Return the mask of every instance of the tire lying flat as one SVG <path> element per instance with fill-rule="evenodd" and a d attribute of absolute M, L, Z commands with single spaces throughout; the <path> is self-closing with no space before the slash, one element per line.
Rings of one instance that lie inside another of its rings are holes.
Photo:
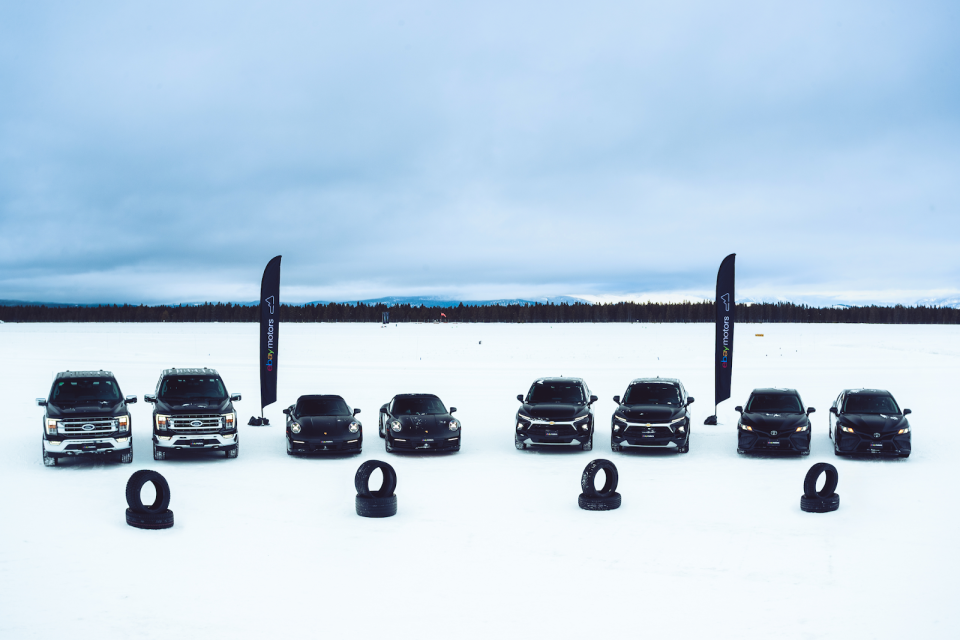
<path fill-rule="evenodd" d="M 397 496 L 393 495 L 388 497 L 378 497 L 368 496 L 368 497 L 357 495 L 355 499 L 355 506 L 357 515 L 364 517 L 376 518 L 389 517 L 397 514 Z"/>
<path fill-rule="evenodd" d="M 143 529 L 162 529 L 171 528 L 174 523 L 174 515 L 172 511 L 168 509 L 155 513 L 142 513 L 134 512 L 129 507 L 126 511 L 126 520 L 127 524 L 133 527 Z"/>

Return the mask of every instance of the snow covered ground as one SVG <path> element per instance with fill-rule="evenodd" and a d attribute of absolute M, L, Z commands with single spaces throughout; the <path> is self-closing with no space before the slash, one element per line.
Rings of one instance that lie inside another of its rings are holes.
<path fill-rule="evenodd" d="M 150 454 L 149 406 L 141 401 L 166 366 L 211 366 L 221 371 L 230 392 L 242 392 L 241 423 L 257 411 L 256 326 L 227 324 L 169 325 L 0 325 L 0 387 L 5 415 L 0 451 L 0 638 L 458 638 L 519 637 L 956 638 L 960 632 L 957 494 L 960 487 L 956 426 L 960 380 L 960 326 L 738 325 L 733 398 L 721 405 L 719 427 L 701 425 L 712 410 L 711 325 L 283 325 L 280 346 L 280 401 L 266 410 L 274 427 L 242 427 L 239 459 L 211 457 L 154 462 Z M 113 370 L 124 393 L 142 396 L 134 407 L 134 464 L 80 462 L 45 469 L 40 458 L 41 414 L 33 399 L 46 395 L 55 371 L 92 368 Z M 691 453 L 614 454 L 608 449 L 612 401 L 633 377 L 678 376 L 696 399 Z M 516 398 L 539 375 L 582 376 L 600 399 L 594 452 L 519 452 L 512 445 Z M 914 456 L 902 461 L 835 459 L 826 431 L 828 405 L 844 387 L 887 387 L 912 414 Z M 735 454 L 735 407 L 757 386 L 792 386 L 815 408 L 812 454 L 805 458 L 747 458 Z M 285 454 L 281 410 L 302 393 L 339 393 L 363 413 L 365 444 L 362 455 L 328 459 L 291 459 Z M 395 392 L 436 392 L 463 422 L 463 451 L 448 455 L 386 455 L 376 432 L 377 411 Z M 138 468 L 156 468 L 169 479 L 177 526 L 167 531 L 139 531 L 124 524 L 124 482 Z M 353 473 L 368 458 L 387 459 L 398 472 L 398 516 L 380 521 L 355 516 Z M 613 512 L 585 512 L 576 507 L 581 470 L 597 456 L 618 464 L 623 507 Z M 824 460 L 839 467 L 841 509 L 829 515 L 799 511 L 803 474 L 812 463 Z"/>

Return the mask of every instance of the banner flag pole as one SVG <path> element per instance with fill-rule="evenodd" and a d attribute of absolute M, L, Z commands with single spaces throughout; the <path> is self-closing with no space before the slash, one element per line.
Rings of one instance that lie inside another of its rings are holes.
<path fill-rule="evenodd" d="M 731 390 L 735 313 L 735 254 L 730 254 L 722 262 L 718 271 L 716 291 L 715 312 L 715 356 L 714 360 L 715 376 L 715 408 L 714 415 L 708 417 L 703 424 L 710 425 L 718 425 L 717 410 L 719 404 L 730 397 Z"/>
<path fill-rule="evenodd" d="M 263 407 L 275 402 L 277 397 L 277 382 L 280 314 L 280 300 L 279 293 L 281 256 L 277 256 L 269 261 L 263 273 L 259 306 L 260 318 L 259 364 L 261 396 L 261 417 L 253 416 L 247 424 L 253 426 L 268 426 L 270 421 L 264 417 Z"/>

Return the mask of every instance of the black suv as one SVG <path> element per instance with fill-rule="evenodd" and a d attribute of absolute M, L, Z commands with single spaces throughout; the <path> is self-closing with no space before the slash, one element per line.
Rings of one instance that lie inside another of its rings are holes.
<path fill-rule="evenodd" d="M 816 410 L 812 407 L 804 409 L 799 393 L 793 389 L 753 389 L 745 408 L 739 405 L 734 409 L 741 414 L 738 426 L 738 453 L 757 452 L 791 452 L 806 455 L 810 454 L 811 426 L 809 415 Z"/>
<path fill-rule="evenodd" d="M 529 446 L 558 446 L 575 447 L 587 451 L 592 449 L 594 429 L 594 414 L 592 406 L 597 400 L 581 378 L 540 378 L 532 384 L 526 397 L 518 394 L 517 398 L 522 404 L 516 415 L 515 445 L 517 449 L 525 449 Z"/>
<path fill-rule="evenodd" d="M 173 368 L 164 370 L 157 384 L 156 394 L 145 394 L 144 400 L 155 405 L 153 413 L 153 454 L 155 460 L 164 460 L 169 452 L 177 450 L 221 450 L 229 458 L 237 458 L 239 443 L 237 428 L 237 416 L 232 403 L 241 400 L 241 394 L 228 394 L 220 376 L 215 370 L 206 368 Z"/>
<path fill-rule="evenodd" d="M 361 412 L 359 408 L 351 409 L 340 395 L 304 395 L 299 398 L 296 404 L 282 410 L 287 417 L 286 426 L 287 453 L 290 455 L 323 452 L 360 452 L 362 445 L 362 424 L 354 417 Z"/>
<path fill-rule="evenodd" d="M 42 455 L 44 466 L 56 466 L 60 458 L 88 454 L 116 454 L 122 463 L 132 463 L 133 455 L 131 431 L 132 423 L 128 405 L 137 402 L 136 396 L 123 396 L 111 371 L 95 371 L 68 371 L 57 374 L 47 399 L 37 397 L 37 404 L 46 408 L 43 420 Z"/>
<path fill-rule="evenodd" d="M 830 419 L 829 435 L 834 444 L 834 451 L 837 456 L 859 454 L 907 457 L 911 454 L 911 428 L 905 416 L 911 413 L 910 409 L 901 409 L 889 391 L 872 389 L 848 389 L 841 393 L 830 408 Z"/>
<path fill-rule="evenodd" d="M 626 391 L 622 403 L 619 395 L 612 399 L 619 405 L 611 419 L 611 450 L 620 451 L 625 447 L 646 447 L 675 448 L 678 453 L 688 453 L 691 419 L 688 407 L 695 399 L 688 396 L 681 382 L 675 379 L 659 378 L 642 378 L 631 381 Z"/>
<path fill-rule="evenodd" d="M 421 450 L 446 451 L 459 451 L 461 447 L 461 423 L 451 415 L 458 409 L 450 406 L 449 411 L 437 396 L 430 394 L 397 394 L 391 401 L 380 408 L 379 434 L 385 441 L 386 452 Z"/>

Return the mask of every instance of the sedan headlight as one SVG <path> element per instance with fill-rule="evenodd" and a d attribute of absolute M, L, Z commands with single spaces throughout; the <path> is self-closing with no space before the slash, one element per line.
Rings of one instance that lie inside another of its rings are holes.
<path fill-rule="evenodd" d="M 458 430 L 460 427 L 460 422 L 454 419 L 451 419 L 448 425 L 449 430 L 454 431 Z"/>
<path fill-rule="evenodd" d="M 910 431 L 910 426 L 903 428 L 898 431 L 898 435 L 911 432 Z"/>
<path fill-rule="evenodd" d="M 46 419 L 45 425 L 46 427 L 46 434 L 51 435 L 58 433 L 59 420 L 51 419 Z"/>
<path fill-rule="evenodd" d="M 129 428 L 129 416 L 120 416 L 117 420 L 117 424 L 119 432 L 126 432 Z"/>
<path fill-rule="evenodd" d="M 354 421 L 348 425 L 348 430 L 352 433 L 356 433 L 358 432 L 360 428 L 360 424 L 358 422 Z"/>
<path fill-rule="evenodd" d="M 168 425 L 169 416 L 165 415 L 157 414 L 156 417 L 156 425 L 158 430 L 163 430 L 167 429 Z"/>
<path fill-rule="evenodd" d="M 391 422 L 390 427 L 391 425 L 391 430 L 395 432 L 400 432 L 402 427 L 401 422 L 397 420 L 395 420 Z"/>
<path fill-rule="evenodd" d="M 738 426 L 741 429 L 747 431 L 751 431 L 753 430 L 751 426 L 743 424 L 744 423 L 739 423 Z"/>
<path fill-rule="evenodd" d="M 809 427 L 808 425 L 803 425 L 805 426 L 798 427 L 796 430 L 796 432 L 800 432 L 807 431 Z"/>
<path fill-rule="evenodd" d="M 301 426 L 296 422 L 292 422 L 290 428 L 291 432 L 295 434 L 297 434 L 301 432 Z"/>
<path fill-rule="evenodd" d="M 843 432 L 851 433 L 855 433 L 855 431 L 851 428 L 841 424 L 840 427 Z"/>

